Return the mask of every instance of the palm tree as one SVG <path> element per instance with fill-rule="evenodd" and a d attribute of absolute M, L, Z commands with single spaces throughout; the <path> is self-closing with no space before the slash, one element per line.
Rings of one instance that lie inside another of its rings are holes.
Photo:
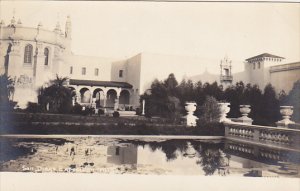
<path fill-rule="evenodd" d="M 14 92 L 14 80 L 13 80 L 8 76 L 5 74 L 1 75 L 0 76 L 0 105 L 2 110 L 4 108 L 2 107 L 7 107 L 9 105 L 9 101 L 11 96 Z"/>
<path fill-rule="evenodd" d="M 69 78 L 63 77 L 59 77 L 57 74 L 55 79 L 50 82 L 51 85 L 48 87 L 39 89 L 39 102 L 43 109 L 44 110 L 49 110 L 50 112 L 57 113 L 65 113 L 69 112 L 72 106 L 72 95 L 73 97 L 72 91 L 68 88 L 64 86 Z"/>
<path fill-rule="evenodd" d="M 61 87 L 65 85 L 69 79 L 66 77 L 59 77 L 56 73 L 56 79 L 52 80 L 50 83 L 53 85 Z"/>

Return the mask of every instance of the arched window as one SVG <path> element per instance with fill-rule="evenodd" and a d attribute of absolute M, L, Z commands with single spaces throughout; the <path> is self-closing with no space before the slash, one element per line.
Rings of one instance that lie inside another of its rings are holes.
<path fill-rule="evenodd" d="M 44 65 L 48 66 L 49 56 L 49 49 L 47 48 L 45 48 L 44 51 L 45 60 Z"/>
<path fill-rule="evenodd" d="M 30 64 L 32 63 L 33 51 L 33 46 L 29 44 L 25 46 L 24 57 L 24 63 Z"/>

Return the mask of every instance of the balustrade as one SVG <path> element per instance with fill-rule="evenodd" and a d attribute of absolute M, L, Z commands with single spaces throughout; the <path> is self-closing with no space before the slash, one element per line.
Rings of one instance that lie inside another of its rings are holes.
<path fill-rule="evenodd" d="M 260 134 L 259 139 L 262 141 L 270 142 L 274 143 L 287 144 L 291 144 L 292 142 L 292 138 L 286 133 L 266 132 L 268 131 L 260 131 Z"/>
<path fill-rule="evenodd" d="M 291 129 L 275 127 L 260 126 L 254 125 L 245 124 L 225 123 L 225 137 L 227 138 L 231 138 L 237 140 L 243 140 L 258 143 L 277 146 L 283 147 L 300 149 L 300 130 L 296 129 Z"/>
<path fill-rule="evenodd" d="M 253 136 L 254 131 L 253 130 L 245 129 L 247 128 L 234 127 L 230 127 L 229 130 L 229 134 L 233 136 L 246 138 L 248 139 L 252 139 L 254 135 Z"/>
<path fill-rule="evenodd" d="M 245 153 L 250 154 L 254 154 L 254 152 L 253 148 L 248 147 L 244 145 L 230 144 L 229 144 L 228 148 L 231 150 Z"/>

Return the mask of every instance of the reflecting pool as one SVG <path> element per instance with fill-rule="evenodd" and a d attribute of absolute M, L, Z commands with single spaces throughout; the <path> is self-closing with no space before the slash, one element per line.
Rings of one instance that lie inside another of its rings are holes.
<path fill-rule="evenodd" d="M 85 137 L 43 138 L 0 138 L 0 171 L 25 172 L 34 172 L 38 173 L 49 172 L 82 173 L 128 174 L 191 175 L 243 176 L 270 177 L 300 177 L 300 153 L 295 151 L 287 151 L 229 141 L 219 140 L 183 140 L 152 138 L 131 139 L 99 137 L 90 137 Z"/>

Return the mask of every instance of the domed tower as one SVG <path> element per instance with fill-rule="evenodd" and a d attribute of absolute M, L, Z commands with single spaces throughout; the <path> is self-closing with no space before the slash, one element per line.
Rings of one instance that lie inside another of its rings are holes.
<path fill-rule="evenodd" d="M 1 36 L 0 43 L 0 74 L 6 74 L 11 77 L 14 81 L 15 90 L 11 99 L 16 102 L 18 102 L 19 108 L 26 108 L 28 102 L 37 102 L 37 90 L 46 84 L 56 76 L 54 75 L 64 76 L 66 70 L 65 57 L 70 51 L 70 37 L 66 38 L 64 33 L 61 31 L 59 23 L 55 26 L 54 32 L 43 27 L 42 23 L 38 23 L 37 27 L 23 26 L 21 19 L 16 19 L 14 15 L 7 26 L 2 20 L 0 23 L 0 32 Z M 68 34 L 70 34 L 70 30 L 68 28 Z"/>
<path fill-rule="evenodd" d="M 220 67 L 220 83 L 224 86 L 222 87 L 226 88 L 232 84 L 233 79 L 231 70 L 232 68 L 231 63 L 232 61 L 227 58 L 229 57 L 225 56 L 223 60 L 221 60 Z"/>

